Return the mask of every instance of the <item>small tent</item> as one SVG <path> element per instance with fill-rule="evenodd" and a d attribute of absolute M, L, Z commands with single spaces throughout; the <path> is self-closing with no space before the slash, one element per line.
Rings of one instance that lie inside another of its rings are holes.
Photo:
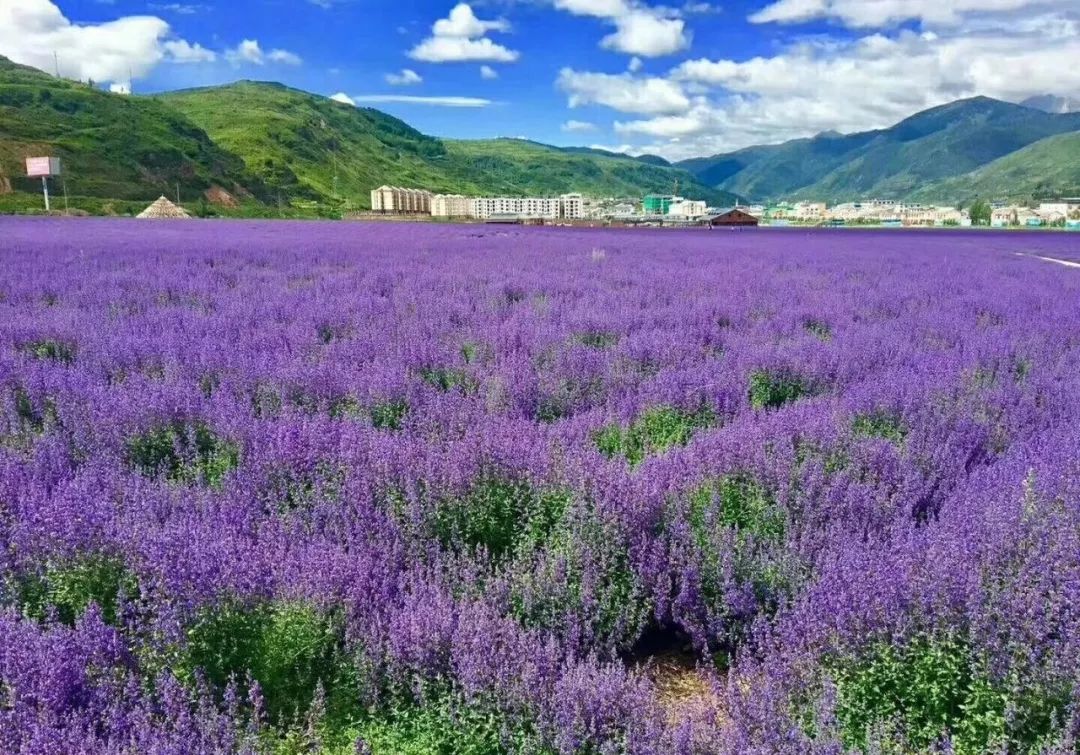
<path fill-rule="evenodd" d="M 173 203 L 164 196 L 161 196 L 136 217 L 146 219 L 187 219 L 191 217 L 184 209 Z"/>

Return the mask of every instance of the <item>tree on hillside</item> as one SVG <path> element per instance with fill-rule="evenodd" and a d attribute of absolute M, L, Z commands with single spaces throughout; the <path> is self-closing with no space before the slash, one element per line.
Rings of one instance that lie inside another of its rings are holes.
<path fill-rule="evenodd" d="M 991 221 L 992 209 L 989 203 L 985 200 L 979 199 L 972 204 L 969 210 L 970 219 L 974 225 L 989 225 Z"/>

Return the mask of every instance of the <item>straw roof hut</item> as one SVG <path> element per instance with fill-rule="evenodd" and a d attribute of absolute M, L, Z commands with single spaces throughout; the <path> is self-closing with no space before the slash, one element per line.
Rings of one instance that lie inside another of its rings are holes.
<path fill-rule="evenodd" d="M 191 217 L 183 208 L 173 203 L 164 196 L 161 196 L 136 217 L 147 219 L 187 219 Z"/>

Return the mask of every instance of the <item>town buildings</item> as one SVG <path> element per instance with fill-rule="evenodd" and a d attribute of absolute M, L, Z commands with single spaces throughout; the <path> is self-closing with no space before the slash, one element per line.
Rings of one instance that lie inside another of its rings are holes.
<path fill-rule="evenodd" d="M 433 193 L 425 190 L 390 186 L 385 185 L 371 191 L 371 203 L 373 212 L 403 214 L 431 214 Z"/>
<path fill-rule="evenodd" d="M 460 195 L 444 195 L 440 194 L 432 196 L 430 213 L 433 217 L 452 218 L 465 218 L 473 216 L 474 199 Z"/>

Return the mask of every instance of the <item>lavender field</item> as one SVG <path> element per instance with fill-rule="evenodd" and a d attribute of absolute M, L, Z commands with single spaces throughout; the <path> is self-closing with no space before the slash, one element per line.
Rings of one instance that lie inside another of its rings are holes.
<path fill-rule="evenodd" d="M 1076 238 L 1063 234 L 936 232 L 609 231 L 442 226 L 196 222 L 0 220 L 0 751 L 7 753 L 643 753 L 1077 752 L 1080 739 L 1080 270 L 1022 255 L 1080 259 Z"/>

